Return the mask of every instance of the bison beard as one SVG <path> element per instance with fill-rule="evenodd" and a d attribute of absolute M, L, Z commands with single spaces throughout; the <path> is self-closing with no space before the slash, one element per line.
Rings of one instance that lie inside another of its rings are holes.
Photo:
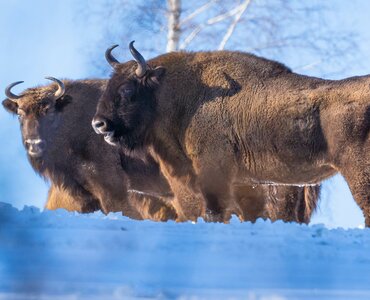
<path fill-rule="evenodd" d="M 28 139 L 41 140 L 46 143 L 46 147 L 41 156 L 36 157 L 28 155 L 28 158 L 35 171 L 51 183 L 46 208 L 51 209 L 63 208 L 70 211 L 91 212 L 101 209 L 106 213 L 114 211 L 122 211 L 124 215 L 136 219 L 147 218 L 158 221 L 163 221 L 176 218 L 176 212 L 170 203 L 164 198 L 126 192 L 129 186 L 134 189 L 159 194 L 165 191 L 168 195 L 169 187 L 164 178 L 160 176 L 158 166 L 154 161 L 150 161 L 146 164 L 141 161 L 125 158 L 115 149 L 106 144 L 101 138 L 93 133 L 90 122 L 95 110 L 97 101 L 106 84 L 105 80 L 57 81 L 59 86 L 59 94 L 55 95 L 55 85 L 28 89 L 20 96 L 13 95 L 10 90 L 14 84 L 7 89 L 7 96 L 12 98 L 3 101 L 4 107 L 13 113 L 23 113 L 20 118 L 23 141 Z M 125 165 L 121 166 L 123 160 Z"/>

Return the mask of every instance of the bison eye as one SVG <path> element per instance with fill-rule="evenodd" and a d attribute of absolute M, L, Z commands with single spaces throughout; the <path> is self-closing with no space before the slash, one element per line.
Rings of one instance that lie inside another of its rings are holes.
<path fill-rule="evenodd" d="M 18 117 L 21 118 L 25 116 L 25 111 L 21 109 L 18 108 L 17 113 Z"/>
<path fill-rule="evenodd" d="M 134 89 L 125 89 L 121 91 L 121 96 L 126 97 L 128 97 L 132 96 L 134 91 L 132 90 Z"/>
<path fill-rule="evenodd" d="M 42 102 L 41 104 L 41 108 L 45 114 L 46 113 L 47 113 L 50 108 L 51 105 L 47 102 Z"/>
<path fill-rule="evenodd" d="M 53 119 L 55 116 L 55 112 L 51 110 L 49 111 L 48 112 L 46 115 L 49 119 Z"/>
<path fill-rule="evenodd" d="M 124 85 L 119 88 L 118 92 L 121 98 L 127 98 L 125 99 L 132 97 L 135 91 L 134 87 L 130 85 L 131 86 L 125 85 Z"/>
<path fill-rule="evenodd" d="M 18 119 L 21 123 L 22 125 L 25 115 L 23 114 L 18 114 L 17 117 L 18 115 Z"/>

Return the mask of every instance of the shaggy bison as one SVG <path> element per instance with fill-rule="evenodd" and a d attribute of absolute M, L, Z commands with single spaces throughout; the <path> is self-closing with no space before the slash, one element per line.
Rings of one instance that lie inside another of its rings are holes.
<path fill-rule="evenodd" d="M 147 62 L 130 43 L 130 49 L 136 61 L 120 64 L 111 59 L 115 70 L 99 103 L 93 126 L 113 144 L 119 143 L 126 153 L 133 153 L 143 148 L 148 149 L 159 162 L 161 170 L 168 180 L 177 200 L 185 205 L 194 197 L 205 202 L 205 206 L 215 220 L 226 220 L 230 217 L 225 212 L 232 198 L 232 184 L 286 184 L 293 185 L 316 184 L 338 172 L 344 176 L 356 201 L 364 213 L 366 226 L 370 226 L 370 161 L 369 157 L 370 143 L 370 76 L 355 77 L 336 81 L 305 76 L 294 73 L 282 64 L 246 53 L 228 51 L 187 53 L 181 52 L 162 55 Z"/>
<path fill-rule="evenodd" d="M 23 142 L 28 154 L 28 158 L 35 171 L 46 179 L 50 180 L 52 185 L 50 189 L 46 208 L 51 209 L 61 208 L 83 212 L 90 212 L 100 209 L 105 213 L 117 211 L 122 211 L 125 215 L 135 219 L 150 218 L 157 220 L 175 219 L 177 214 L 165 198 L 158 199 L 154 197 L 136 193 L 127 193 L 128 181 L 133 189 L 165 195 L 170 190 L 166 181 L 159 174 L 158 166 L 150 159 L 145 165 L 141 160 L 125 158 L 125 164 L 129 169 L 128 173 L 122 168 L 120 155 L 95 134 L 90 125 L 98 99 L 104 89 L 106 81 L 102 80 L 60 81 L 54 78 L 48 78 L 56 82 L 47 86 L 28 89 L 18 96 L 11 92 L 11 88 L 20 82 L 12 83 L 6 90 L 7 99 L 3 101 L 4 107 L 10 112 L 18 115 L 21 126 Z"/>
<path fill-rule="evenodd" d="M 110 54 L 116 45 L 106 51 L 107 60 L 114 68 L 114 73 L 98 103 L 96 114 L 92 122 L 96 132 L 102 134 L 107 142 L 114 145 L 119 144 L 126 154 L 133 156 L 147 150 L 158 162 L 175 195 L 174 201 L 178 214 L 186 219 L 195 219 L 200 215 L 205 215 L 209 220 L 228 221 L 233 210 L 241 213 L 243 206 L 237 199 L 240 193 L 234 187 L 250 186 L 254 184 L 314 184 L 335 173 L 334 169 L 322 160 L 325 156 L 324 138 L 320 134 L 317 121 L 320 100 L 313 105 L 308 95 L 324 81 L 296 75 L 281 64 L 239 52 L 171 53 L 160 56 L 147 63 L 131 42 L 130 49 L 136 61 L 121 64 Z M 195 206 L 197 202 L 205 205 Z M 326 95 L 327 89 L 321 94 Z"/>
<path fill-rule="evenodd" d="M 21 96 L 14 95 L 10 90 L 15 84 L 10 85 L 5 92 L 9 98 L 2 103 L 8 111 L 19 115 L 24 144 L 28 152 L 28 157 L 35 170 L 51 182 L 46 208 L 51 209 L 64 208 L 71 211 L 88 212 L 103 208 L 104 212 L 121 211 L 130 218 L 160 220 L 177 219 L 176 211 L 168 200 L 172 193 L 158 171 L 158 166 L 149 156 L 145 156 L 146 164 L 139 160 L 118 154 L 118 150 L 106 144 L 101 137 L 94 134 L 89 124 L 94 112 L 97 101 L 105 87 L 106 81 L 100 80 L 67 81 L 61 82 L 55 78 L 56 84 L 26 90 Z M 287 187 L 280 187 L 275 190 L 268 186 L 245 186 L 236 188 L 240 202 L 241 210 L 236 212 L 241 220 L 255 221 L 258 217 L 275 219 L 282 219 L 286 221 L 308 222 L 317 202 L 318 190 L 314 187 L 297 188 Z M 140 190 L 140 192 L 127 192 L 129 180 L 131 190 Z M 296 203 L 291 201 L 298 197 Z"/>

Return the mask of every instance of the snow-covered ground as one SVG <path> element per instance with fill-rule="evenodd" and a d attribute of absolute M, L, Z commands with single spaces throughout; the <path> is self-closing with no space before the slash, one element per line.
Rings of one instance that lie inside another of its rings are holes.
<path fill-rule="evenodd" d="M 248 299 L 252 300 L 313 299 L 370 299 L 370 229 L 327 229 L 321 225 L 310 226 L 258 220 L 256 224 L 242 223 L 235 219 L 229 224 L 207 224 L 203 222 L 178 224 L 174 222 L 156 223 L 149 221 L 134 221 L 116 214 L 105 216 L 99 213 L 88 215 L 79 215 L 61 210 L 57 211 L 40 212 L 37 208 L 29 207 L 19 210 L 8 204 L 0 203 L 0 299 L 93 299 Z"/>

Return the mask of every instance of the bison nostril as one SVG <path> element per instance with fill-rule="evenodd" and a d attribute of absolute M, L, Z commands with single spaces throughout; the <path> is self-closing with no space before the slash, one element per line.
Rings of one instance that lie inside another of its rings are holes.
<path fill-rule="evenodd" d="M 106 124 L 106 123 L 102 121 L 96 121 L 98 122 L 94 123 L 94 125 L 96 128 L 100 128 L 107 125 Z"/>
<path fill-rule="evenodd" d="M 92 126 L 96 133 L 99 134 L 103 134 L 109 131 L 107 122 L 103 119 L 99 118 L 94 118 L 92 122 Z"/>

